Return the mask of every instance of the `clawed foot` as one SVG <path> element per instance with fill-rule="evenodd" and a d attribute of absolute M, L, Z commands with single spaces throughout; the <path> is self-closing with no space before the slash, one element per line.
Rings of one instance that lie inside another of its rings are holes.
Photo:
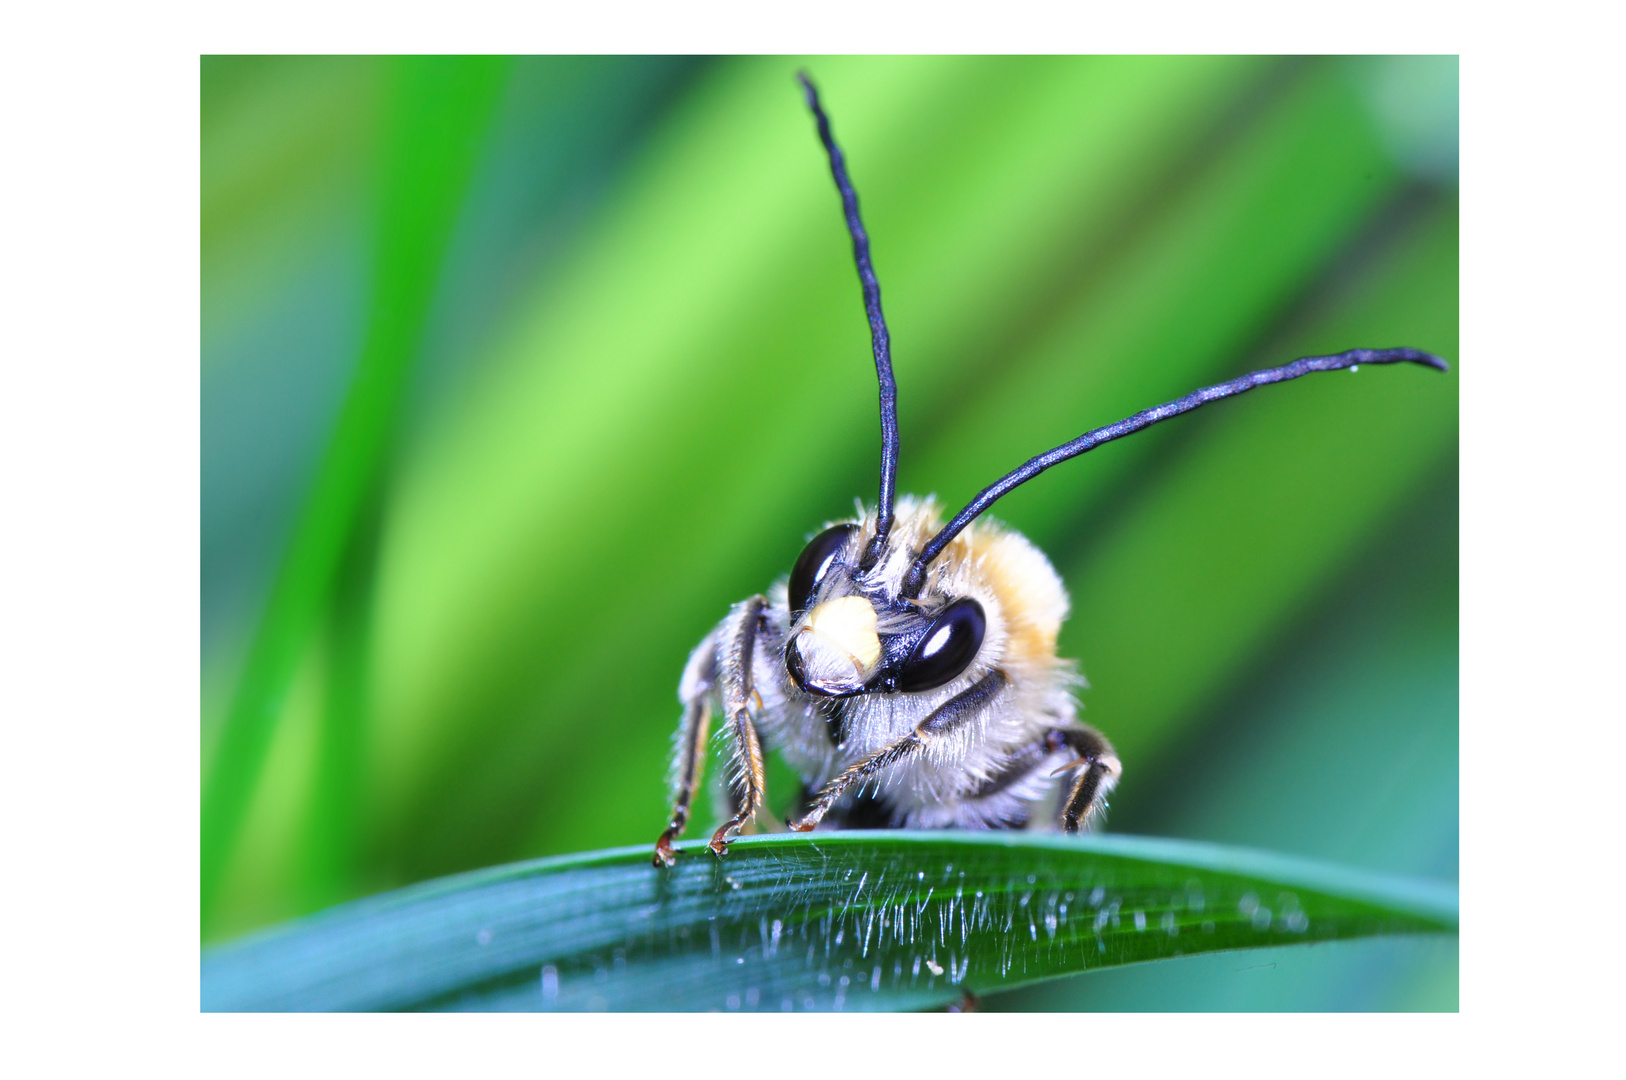
<path fill-rule="evenodd" d="M 708 845 L 717 857 L 726 856 L 730 845 L 744 824 L 737 820 L 731 820 L 718 829 L 713 835 Z M 671 844 L 676 832 L 669 828 L 656 842 L 653 862 L 656 867 L 671 867 L 675 862 L 675 852 Z M 790 821 L 786 824 L 791 830 L 801 832 L 812 831 L 818 823 L 818 818 L 810 816 L 799 821 Z"/>
<path fill-rule="evenodd" d="M 669 868 L 675 864 L 675 853 L 672 847 L 672 832 L 669 830 L 661 835 L 656 842 L 653 861 L 653 865 L 658 868 Z"/>
<path fill-rule="evenodd" d="M 729 834 L 738 830 L 738 825 L 731 821 L 718 829 L 710 840 L 709 845 L 714 854 L 720 858 L 726 855 L 732 838 Z"/>

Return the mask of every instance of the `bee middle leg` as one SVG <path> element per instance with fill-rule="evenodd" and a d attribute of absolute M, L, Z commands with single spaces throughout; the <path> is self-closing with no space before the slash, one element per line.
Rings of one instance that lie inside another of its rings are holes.
<path fill-rule="evenodd" d="M 888 767 L 919 752 L 935 739 L 943 737 L 976 718 L 1009 682 L 1004 673 L 996 669 L 936 709 L 910 732 L 839 773 L 827 783 L 804 816 L 789 825 L 794 831 L 812 831 L 847 790 Z"/>
<path fill-rule="evenodd" d="M 672 843 L 682 832 L 690 817 L 692 803 L 702 772 L 711 717 L 711 694 L 716 675 L 715 631 L 694 652 L 685 671 L 680 696 L 684 705 L 684 715 L 679 731 L 673 771 L 674 793 L 674 808 L 667 827 L 658 838 L 655 846 L 654 866 L 671 867 L 675 860 Z"/>

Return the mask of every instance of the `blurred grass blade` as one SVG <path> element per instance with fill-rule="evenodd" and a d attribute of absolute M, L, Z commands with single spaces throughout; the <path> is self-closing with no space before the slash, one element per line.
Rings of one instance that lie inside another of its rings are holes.
<path fill-rule="evenodd" d="M 345 404 L 296 524 L 259 625 L 203 786 L 201 822 L 201 901 L 207 926 L 213 899 L 247 809 L 284 700 L 298 664 L 323 616 L 346 545 L 353 539 L 359 514 L 377 485 L 397 423 L 412 362 L 416 357 L 445 249 L 489 119 L 506 75 L 508 61 L 488 58 L 414 58 L 396 62 L 391 121 L 385 140 L 372 300 L 366 337 Z"/>
<path fill-rule="evenodd" d="M 1387 934 L 1456 932 L 1456 887 L 1389 878 L 1254 851 L 1139 837 L 875 832 L 745 838 L 721 861 L 691 842 L 670 873 L 651 868 L 647 846 L 561 857 L 468 873 L 360 901 L 203 954 L 202 1007 L 206 1011 L 446 1009 L 513 1010 L 877 1010 L 922 1008 L 1064 974 L 1182 955 Z"/>

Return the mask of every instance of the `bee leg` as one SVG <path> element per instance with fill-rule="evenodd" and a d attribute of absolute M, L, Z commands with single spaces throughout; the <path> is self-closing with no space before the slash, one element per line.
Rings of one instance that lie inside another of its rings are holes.
<path fill-rule="evenodd" d="M 1053 752 L 1068 748 L 1078 758 L 1056 772 L 1061 772 L 1083 769 L 1066 799 L 1061 815 L 1062 829 L 1068 833 L 1086 831 L 1096 823 L 1104 810 L 1107 796 L 1115 786 L 1121 774 L 1121 764 L 1109 742 L 1092 728 L 1081 725 L 1077 727 L 1057 728 L 1047 733 L 1046 746 Z"/>
<path fill-rule="evenodd" d="M 687 705 L 681 731 L 678 767 L 678 789 L 672 814 L 667 828 L 662 832 L 655 845 L 654 864 L 659 867 L 670 867 L 676 861 L 671 842 L 682 833 L 689 819 L 693 797 L 699 780 L 710 719 L 710 706 L 703 696 Z"/>
<path fill-rule="evenodd" d="M 742 818 L 739 835 L 755 835 L 785 832 L 786 826 L 782 820 L 767 810 L 766 794 L 764 789 L 764 802 L 754 818 Z M 717 820 L 728 819 L 741 812 L 744 800 L 734 785 L 726 784 L 717 785 L 716 797 L 714 803 Z M 763 754 L 767 755 L 768 747 L 764 744 Z M 754 716 L 761 717 L 758 712 Z"/>
<path fill-rule="evenodd" d="M 734 747 L 738 809 L 714 834 L 709 845 L 717 856 L 725 855 L 731 837 L 745 822 L 753 818 L 762 805 L 764 792 L 764 771 L 761 744 L 750 714 L 750 702 L 757 700 L 752 683 L 752 664 L 756 641 L 762 630 L 766 600 L 759 595 L 737 605 L 725 626 L 718 661 L 718 678 L 724 713 Z"/>
<path fill-rule="evenodd" d="M 671 845 L 687 824 L 704 761 L 711 716 L 710 699 L 716 664 L 715 633 L 706 638 L 693 654 L 685 670 L 680 692 L 685 708 L 678 738 L 673 773 L 676 791 L 673 811 L 667 828 L 662 832 L 655 845 L 654 864 L 658 867 L 670 867 L 676 859 Z"/>
<path fill-rule="evenodd" d="M 934 740 L 949 734 L 967 722 L 973 721 L 1004 688 L 1008 681 L 1004 673 L 996 669 L 936 709 L 912 731 L 844 770 L 828 782 L 804 817 L 789 826 L 796 831 L 812 831 L 849 787 L 918 752 Z"/>

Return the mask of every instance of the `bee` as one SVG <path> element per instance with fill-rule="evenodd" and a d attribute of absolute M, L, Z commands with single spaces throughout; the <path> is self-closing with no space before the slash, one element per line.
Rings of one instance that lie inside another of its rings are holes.
<path fill-rule="evenodd" d="M 1004 495 L 1054 465 L 1210 402 L 1315 372 L 1407 361 L 1446 371 L 1444 360 L 1412 348 L 1356 349 L 1252 372 L 1095 429 L 1035 457 L 991 484 L 948 520 L 934 499 L 895 495 L 899 443 L 889 337 L 858 200 L 816 89 L 806 72 L 797 74 L 842 203 L 870 328 L 879 389 L 882 444 L 878 500 L 852 518 L 830 523 L 810 539 L 786 578 L 735 606 L 690 655 L 678 689 L 683 711 L 673 758 L 674 810 L 655 846 L 654 864 L 669 867 L 698 786 L 714 711 L 730 749 L 729 816 L 708 845 L 719 856 L 764 806 L 764 753 L 777 751 L 804 781 L 799 806 L 788 827 L 1015 829 L 1037 824 L 1047 812 L 1069 834 L 1098 826 L 1123 767 L 1106 736 L 1080 721 L 1074 691 L 1084 683 L 1075 662 L 1057 657 L 1057 636 L 1070 608 L 1066 589 L 1047 557 L 1025 537 L 983 514 Z"/>

